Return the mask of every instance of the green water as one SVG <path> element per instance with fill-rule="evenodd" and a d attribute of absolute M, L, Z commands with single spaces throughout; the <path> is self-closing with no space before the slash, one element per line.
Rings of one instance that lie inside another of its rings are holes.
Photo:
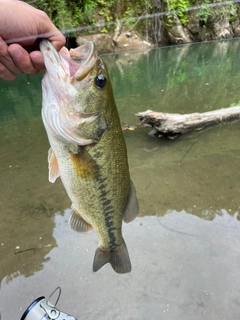
<path fill-rule="evenodd" d="M 28 305 L 38 296 L 49 295 L 58 285 L 64 292 L 58 307 L 80 319 L 144 319 L 197 320 L 201 319 L 238 320 L 240 312 L 240 233 L 239 212 L 240 172 L 239 123 L 221 126 L 202 133 L 194 133 L 175 141 L 149 137 L 149 129 L 140 127 L 135 113 L 149 109 L 156 111 L 184 113 L 203 112 L 227 107 L 240 101 L 240 40 L 209 43 L 104 56 L 108 65 L 116 100 L 122 124 L 138 126 L 134 131 L 124 131 L 128 152 L 131 175 L 136 187 L 140 205 L 140 216 L 133 222 L 123 226 L 124 237 L 128 246 L 133 268 L 129 275 L 117 275 L 108 264 L 97 273 L 92 272 L 93 256 L 98 243 L 95 233 L 87 234 L 78 234 L 71 231 L 68 225 L 71 204 L 59 179 L 55 184 L 48 183 L 47 153 L 49 146 L 41 118 L 41 76 L 22 76 L 13 82 L 0 81 L 0 172 L 1 176 L 0 193 L 1 212 L 0 217 L 0 316 L 2 320 L 19 319 Z"/>

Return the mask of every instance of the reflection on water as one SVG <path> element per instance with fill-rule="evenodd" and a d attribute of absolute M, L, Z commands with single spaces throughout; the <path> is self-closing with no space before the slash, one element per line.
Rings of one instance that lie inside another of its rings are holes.
<path fill-rule="evenodd" d="M 238 319 L 240 306 L 239 283 L 239 268 L 240 258 L 239 254 L 240 226 L 235 217 L 231 216 L 224 210 L 211 221 L 201 219 L 184 211 L 170 211 L 163 217 L 154 216 L 141 218 L 137 218 L 133 223 L 124 225 L 124 237 L 127 243 L 133 267 L 131 274 L 120 275 L 115 273 L 109 264 L 96 273 L 91 272 L 94 252 L 98 243 L 97 236 L 94 232 L 87 234 L 78 234 L 69 231 L 68 220 L 70 213 L 67 209 L 63 215 L 56 215 L 54 221 L 56 225 L 53 231 L 53 236 L 56 240 L 58 246 L 45 256 L 51 260 L 44 263 L 44 268 L 31 277 L 26 278 L 20 275 L 12 281 L 7 283 L 6 278 L 1 281 L 1 305 L 3 319 L 19 319 L 25 308 L 36 298 L 43 295 L 48 296 L 58 286 L 62 286 L 63 292 L 58 307 L 74 315 L 79 319 L 115 319 L 119 320 L 138 319 L 169 319 L 173 320 L 186 319 Z"/>
<path fill-rule="evenodd" d="M 98 242 L 96 234 L 78 234 L 71 231 L 67 225 L 70 203 L 60 181 L 52 185 L 48 182 L 47 161 L 48 141 L 40 118 L 41 97 L 40 76 L 33 77 L 24 76 L 11 83 L 1 81 L 0 85 L 0 163 L 1 182 L 0 189 L 1 216 L 0 231 L 0 313 L 3 319 L 19 319 L 24 309 L 38 296 L 47 295 L 60 285 L 64 292 L 59 306 L 80 319 L 159 319 L 159 315 L 164 319 L 236 319 L 240 311 L 239 260 L 240 231 L 239 218 L 239 207 L 240 177 L 239 124 L 219 127 L 200 134 L 194 134 L 173 142 L 147 136 L 148 129 L 139 127 L 133 131 L 123 131 L 127 143 L 131 175 L 136 187 L 141 209 L 140 217 L 128 225 L 124 224 L 124 237 L 128 245 L 133 267 L 131 274 L 118 276 L 108 265 L 95 274 L 91 271 L 94 253 Z M 149 109 L 166 112 L 200 112 L 227 107 L 240 101 L 239 85 L 240 69 L 239 61 L 240 41 L 212 43 L 160 49 L 147 52 L 104 56 L 108 65 L 122 122 L 134 126 L 139 122 L 134 114 Z"/>

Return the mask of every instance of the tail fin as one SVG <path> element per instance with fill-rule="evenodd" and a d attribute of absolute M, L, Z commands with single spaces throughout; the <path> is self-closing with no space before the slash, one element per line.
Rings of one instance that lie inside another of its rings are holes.
<path fill-rule="evenodd" d="M 112 265 L 112 267 L 115 271 L 115 272 L 123 274 L 125 273 L 129 273 L 131 270 L 131 264 L 127 248 L 125 243 L 122 243 L 122 244 L 111 251 L 107 251 L 100 249 L 102 248 L 97 248 L 95 254 L 93 266 L 93 271 L 95 272 L 97 271 L 108 262 Z"/>

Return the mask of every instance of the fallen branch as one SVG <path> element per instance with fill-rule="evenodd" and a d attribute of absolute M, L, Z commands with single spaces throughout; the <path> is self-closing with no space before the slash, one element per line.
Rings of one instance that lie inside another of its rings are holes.
<path fill-rule="evenodd" d="M 18 251 L 15 251 L 15 254 L 23 253 L 28 251 L 32 251 L 33 250 L 35 254 L 36 249 L 37 250 L 38 250 L 48 247 L 52 246 L 50 245 L 52 244 L 48 244 L 44 245 L 35 247 L 33 247 L 26 249 Z"/>
<path fill-rule="evenodd" d="M 159 137 L 164 136 L 170 139 L 174 139 L 179 136 L 195 130 L 204 130 L 208 128 L 216 126 L 223 123 L 232 123 L 240 120 L 240 106 L 237 106 L 203 113 L 181 114 L 176 114 L 156 112 L 149 110 L 135 114 L 140 120 L 142 125 L 149 125 L 154 128 L 149 134 Z"/>

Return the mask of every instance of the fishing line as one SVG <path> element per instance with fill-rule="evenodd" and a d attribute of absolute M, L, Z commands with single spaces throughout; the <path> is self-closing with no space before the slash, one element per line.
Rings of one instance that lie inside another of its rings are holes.
<path fill-rule="evenodd" d="M 188 8 L 182 9 L 172 10 L 161 12 L 139 16 L 124 19 L 120 19 L 116 21 L 111 21 L 99 24 L 95 24 L 87 26 L 83 26 L 74 28 L 60 30 L 65 34 L 72 33 L 74 32 L 86 30 L 90 30 L 98 28 L 102 28 L 108 26 L 114 25 L 118 23 L 127 23 L 128 21 L 139 20 L 144 20 L 156 17 L 160 17 L 168 15 L 175 14 L 197 10 L 202 8 L 207 9 L 205 8 L 210 8 L 229 5 L 232 4 L 239 3 L 240 1 L 240 0 L 231 0 L 233 1 L 228 1 L 210 4 L 193 6 Z"/>
<path fill-rule="evenodd" d="M 227 1 L 216 3 L 201 5 L 193 6 L 188 8 L 173 10 L 166 11 L 162 12 L 158 12 L 124 19 L 120 19 L 115 21 L 111 21 L 107 22 L 94 24 L 86 26 L 81 26 L 73 28 L 65 29 L 61 29 L 62 33 L 67 36 L 69 34 L 77 32 L 102 28 L 109 26 L 116 25 L 117 23 L 121 23 L 123 24 L 133 20 L 137 21 L 150 19 L 152 18 L 161 17 L 169 15 L 198 10 L 204 8 L 204 9 L 217 7 L 230 5 L 233 4 L 240 3 L 240 0 L 233 0 L 231 1 Z M 4 41 L 8 44 L 15 42 L 15 43 L 18 42 L 28 40 L 34 40 L 37 38 L 47 38 L 51 35 L 49 33 L 46 33 L 42 34 L 33 36 L 17 38 Z"/>

